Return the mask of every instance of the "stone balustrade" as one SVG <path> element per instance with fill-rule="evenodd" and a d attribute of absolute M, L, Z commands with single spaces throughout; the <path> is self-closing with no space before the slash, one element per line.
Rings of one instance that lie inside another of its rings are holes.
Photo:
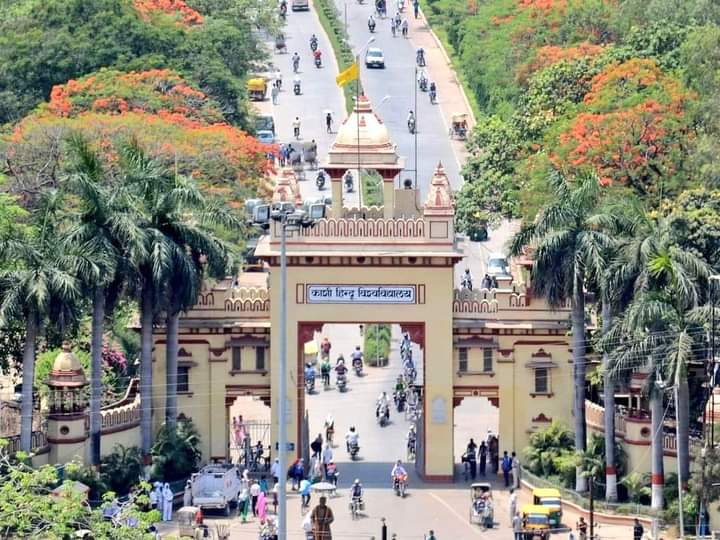
<path fill-rule="evenodd" d="M 141 411 L 140 406 L 139 379 L 135 378 L 131 381 L 122 399 L 101 409 L 101 432 L 118 431 L 131 428 L 139 424 Z"/>
<path fill-rule="evenodd" d="M 37 453 L 45 450 L 48 446 L 46 433 L 42 431 L 33 431 L 31 437 L 31 452 Z M 13 455 L 19 451 L 20 451 L 20 435 L 13 435 L 15 436 L 4 438 L 8 443 L 4 450 L 6 452 L 10 455 Z"/>
<path fill-rule="evenodd" d="M 216 316 L 224 317 L 231 316 L 239 316 L 245 319 L 268 319 L 270 314 L 270 305 L 269 292 L 266 286 L 245 286 L 233 287 L 230 279 L 225 279 L 211 288 L 206 288 L 199 293 L 197 302 L 189 312 L 187 317 L 199 316 L 205 318 Z"/>
<path fill-rule="evenodd" d="M 380 239 L 402 239 L 425 240 L 429 232 L 428 223 L 422 219 L 357 219 L 347 218 L 339 219 L 331 218 L 318 221 L 313 227 L 301 230 L 297 236 L 315 239 L 329 239 L 336 238 L 340 239 L 357 238 Z"/>
<path fill-rule="evenodd" d="M 509 317 L 513 319 L 519 319 L 523 317 L 523 312 L 533 311 L 545 311 L 541 317 L 534 312 L 531 318 L 541 318 L 548 321 L 561 321 L 569 319 L 570 310 L 568 306 L 552 309 L 543 298 L 531 298 L 531 295 L 524 286 L 514 286 L 509 284 L 507 288 L 502 287 L 495 289 L 455 289 L 453 295 L 453 313 L 457 318 L 505 319 Z"/>

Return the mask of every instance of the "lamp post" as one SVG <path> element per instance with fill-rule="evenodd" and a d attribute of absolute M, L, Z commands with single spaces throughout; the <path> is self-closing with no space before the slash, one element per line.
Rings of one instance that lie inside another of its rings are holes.
<path fill-rule="evenodd" d="M 280 336 L 278 367 L 279 374 L 278 397 L 278 448 L 277 452 L 279 471 L 287 471 L 288 438 L 287 433 L 288 409 L 287 372 L 287 268 L 286 239 L 288 231 L 295 231 L 313 226 L 317 220 L 325 217 L 325 204 L 315 204 L 311 205 L 308 213 L 303 210 L 296 209 L 292 203 L 276 203 L 271 206 L 267 204 L 258 204 L 258 200 L 248 200 L 245 209 L 252 212 L 252 223 L 264 229 L 270 228 L 270 220 L 274 221 L 279 225 L 281 242 L 280 255 Z M 278 483 L 278 527 L 279 539 L 287 540 L 287 508 L 286 485 L 283 472 Z"/>
<path fill-rule="evenodd" d="M 414 189 L 417 189 L 418 183 L 418 120 L 419 116 L 417 106 L 418 77 L 418 67 L 416 62 L 415 68 L 414 87 L 414 104 L 415 118 L 414 141 Z"/>
<path fill-rule="evenodd" d="M 362 181 L 360 165 L 360 112 L 358 108 L 356 115 L 357 137 L 357 159 L 358 189 L 358 207 L 362 209 Z M 360 57 L 366 48 L 375 41 L 375 37 L 371 36 L 363 46 L 359 50 L 355 58 L 358 69 L 358 76 L 356 80 L 356 108 L 359 102 L 360 64 Z"/>
<path fill-rule="evenodd" d="M 716 339 L 715 332 L 715 297 L 713 283 L 720 281 L 720 274 L 714 274 L 709 277 L 709 293 L 711 308 L 710 350 L 710 366 L 709 389 L 709 396 L 711 408 L 710 429 L 710 433 L 711 447 L 714 448 L 714 405 L 713 392 L 715 385 L 716 353 L 715 344 Z"/>

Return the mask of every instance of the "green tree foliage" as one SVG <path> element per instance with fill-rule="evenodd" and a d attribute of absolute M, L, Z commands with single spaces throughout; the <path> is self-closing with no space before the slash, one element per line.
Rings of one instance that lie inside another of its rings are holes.
<path fill-rule="evenodd" d="M 113 449 L 112 453 L 102 458 L 101 473 L 102 480 L 110 490 L 120 495 L 124 495 L 128 493 L 131 487 L 135 485 L 143 474 L 143 460 L 141 450 L 137 447 L 128 447 L 118 444 Z"/>
<path fill-rule="evenodd" d="M 554 421 L 547 428 L 539 430 L 530 436 L 529 445 L 524 451 L 526 467 L 534 474 L 545 476 L 550 476 L 559 473 L 558 458 L 571 456 L 573 460 L 573 477 L 575 468 L 574 459 L 574 441 L 572 432 L 560 422 Z"/>
<path fill-rule="evenodd" d="M 199 435 L 191 420 L 186 418 L 180 418 L 177 423 L 175 430 L 170 429 L 168 425 L 164 424 L 157 435 L 155 443 L 151 451 L 153 463 L 152 477 L 155 479 L 170 482 L 188 477 L 191 473 L 196 472 L 201 456 Z"/>
<path fill-rule="evenodd" d="M 262 57 L 256 30 L 259 24 L 270 24 L 269 3 L 246 0 L 241 7 L 238 3 L 205 1 L 198 6 L 212 11 L 202 24 L 190 28 L 170 21 L 156 23 L 144 19 L 129 0 L 17 0 L 3 4 L 15 4 L 12 16 L 4 16 L 0 22 L 0 124 L 18 120 L 39 103 L 48 99 L 53 86 L 106 67 L 130 70 L 169 67 L 179 70 L 185 76 L 199 83 L 201 89 L 221 103 L 226 118 L 233 123 L 243 123 L 246 117 L 245 107 L 241 100 L 243 93 L 242 81 L 250 68 L 250 63 Z"/>

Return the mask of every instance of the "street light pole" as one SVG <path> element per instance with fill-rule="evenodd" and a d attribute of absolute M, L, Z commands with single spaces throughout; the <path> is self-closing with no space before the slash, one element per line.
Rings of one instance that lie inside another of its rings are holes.
<path fill-rule="evenodd" d="M 279 423 L 278 436 L 279 442 L 278 451 L 279 481 L 278 498 L 279 508 L 278 525 L 279 539 L 287 540 L 287 522 L 286 485 L 285 472 L 287 468 L 287 344 L 287 272 L 286 249 L 286 216 L 283 216 L 279 224 L 281 229 L 280 280 L 280 339 L 279 370 Z"/>
<path fill-rule="evenodd" d="M 418 183 L 418 124 L 419 112 L 417 108 L 418 72 L 417 62 L 415 66 L 414 89 L 414 104 L 415 118 L 414 141 L 414 189 L 417 189 Z"/>
<path fill-rule="evenodd" d="M 715 316 L 715 297 L 713 283 L 720 280 L 720 274 L 714 274 L 709 277 L 709 290 L 711 310 L 710 352 L 711 357 L 710 362 L 709 395 L 711 409 L 710 420 L 710 433 L 711 447 L 714 448 L 714 393 L 715 381 L 716 355 Z"/>

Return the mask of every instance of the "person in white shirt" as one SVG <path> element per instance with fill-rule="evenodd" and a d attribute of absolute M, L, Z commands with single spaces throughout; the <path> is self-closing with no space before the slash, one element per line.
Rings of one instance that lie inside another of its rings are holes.
<path fill-rule="evenodd" d="M 276 458 L 271 466 L 271 475 L 275 484 L 277 484 L 279 480 L 280 476 L 279 460 L 280 459 Z"/>
<path fill-rule="evenodd" d="M 509 504 L 511 521 L 513 518 L 517 513 L 517 495 L 514 489 L 511 489 L 510 491 Z"/>
<path fill-rule="evenodd" d="M 349 430 L 345 435 L 347 452 L 351 452 L 350 451 L 351 446 L 355 445 L 359 445 L 359 435 L 356 430 L 354 426 L 351 426 Z"/>
<path fill-rule="evenodd" d="M 251 505 L 253 516 L 257 516 L 257 502 L 261 489 L 259 483 L 255 480 L 251 486 L 249 491 L 251 498 Z"/>
<path fill-rule="evenodd" d="M 162 521 L 171 521 L 172 517 L 173 503 L 174 495 L 170 488 L 168 483 L 165 483 L 163 488 L 162 495 L 163 508 L 162 517 Z"/>
<path fill-rule="evenodd" d="M 402 476 L 407 476 L 407 473 L 402 464 L 401 460 L 398 460 L 394 466 L 391 472 L 391 476 L 393 480 L 397 477 Z"/>
<path fill-rule="evenodd" d="M 329 444 L 326 444 L 323 450 L 322 455 L 322 463 L 325 476 L 327 479 L 327 465 L 333 461 L 333 453 L 331 448 Z"/>

